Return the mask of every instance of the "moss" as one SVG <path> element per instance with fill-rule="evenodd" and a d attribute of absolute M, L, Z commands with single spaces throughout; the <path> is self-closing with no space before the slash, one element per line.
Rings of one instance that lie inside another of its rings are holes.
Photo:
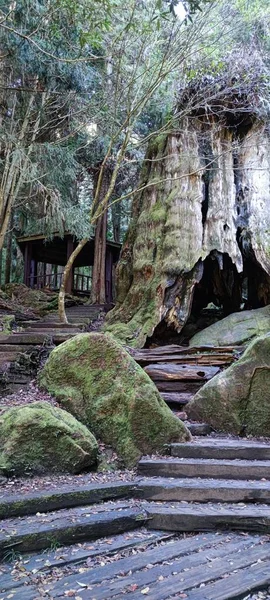
<path fill-rule="evenodd" d="M 40 383 L 56 396 L 65 408 L 86 424 L 104 442 L 113 447 L 128 466 L 134 465 L 142 453 L 161 451 L 164 444 L 172 441 L 188 439 L 189 434 L 185 427 L 172 413 L 160 396 L 156 388 L 144 371 L 110 334 L 91 333 L 78 335 L 56 348 L 51 354 L 40 376 Z M 122 324 L 119 333 L 126 337 L 128 330 Z"/>
<path fill-rule="evenodd" d="M 28 474 L 52 472 L 78 472 L 95 464 L 97 456 L 98 446 L 94 437 L 87 428 L 68 413 L 52 406 L 46 402 L 39 402 L 9 409 L 1 416 L 0 431 L 0 469 L 7 474 Z"/>
<path fill-rule="evenodd" d="M 151 153 L 152 154 L 150 155 L 163 153 L 165 145 L 167 141 L 167 134 L 158 134 L 160 135 L 154 137 L 150 140 L 148 150 L 148 154 L 149 154 Z"/>
<path fill-rule="evenodd" d="M 3 334 L 7 334 L 11 332 L 12 332 L 12 325 L 14 324 L 15 320 L 15 316 L 13 315 L 5 315 L 1 317 L 2 331 Z"/>

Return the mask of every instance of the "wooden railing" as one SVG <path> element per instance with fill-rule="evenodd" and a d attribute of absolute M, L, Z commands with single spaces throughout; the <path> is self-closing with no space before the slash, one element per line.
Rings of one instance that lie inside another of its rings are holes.
<path fill-rule="evenodd" d="M 27 285 L 31 288 L 37 289 L 48 288 L 54 290 L 58 290 L 62 282 L 63 273 L 56 274 L 45 274 L 33 276 L 29 276 Z M 91 290 L 91 276 L 82 274 L 74 274 L 73 281 L 73 293 L 80 292 L 89 295 Z"/>
<path fill-rule="evenodd" d="M 78 291 L 83 292 L 90 293 L 91 289 L 91 280 L 92 280 L 91 276 L 82 274 L 74 274 L 73 283 L 73 287 L 74 291 Z"/>

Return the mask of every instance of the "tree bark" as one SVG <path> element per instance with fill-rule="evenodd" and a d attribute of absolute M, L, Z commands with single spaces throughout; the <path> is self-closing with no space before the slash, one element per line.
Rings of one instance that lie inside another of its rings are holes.
<path fill-rule="evenodd" d="M 6 284 L 10 283 L 12 264 L 12 248 L 13 226 L 13 214 L 12 214 L 10 219 L 9 230 L 6 236 L 6 254 L 5 275 L 5 284 Z"/>
<path fill-rule="evenodd" d="M 107 210 L 98 219 L 95 232 L 95 239 L 94 260 L 92 281 L 91 298 L 91 302 L 94 304 L 106 304 L 106 287 L 105 274 L 106 252 L 107 224 Z"/>
<path fill-rule="evenodd" d="M 105 278 L 106 270 L 106 252 L 107 230 L 107 211 L 106 208 L 98 218 L 96 223 L 95 236 L 94 259 L 92 280 L 91 301 L 94 304 L 106 304 L 106 282 Z M 97 211 L 98 209 L 98 205 L 106 196 L 110 184 L 111 172 L 109 168 L 105 166 L 102 181 L 98 192 L 98 196 Z M 95 183 L 97 186 L 98 177 L 95 177 Z"/>
<path fill-rule="evenodd" d="M 270 249 L 269 242 L 270 220 L 270 143 L 266 125 L 255 120 L 243 132 L 239 116 L 239 130 L 217 117 L 204 120 L 195 117 L 187 118 L 182 122 L 179 132 L 160 138 L 150 144 L 144 172 L 148 173 L 145 189 L 134 198 L 133 219 L 125 241 L 117 268 L 117 290 L 116 307 L 107 316 L 106 328 L 129 346 L 140 347 L 150 343 L 153 335 L 161 339 L 170 331 L 175 339 L 182 331 L 190 316 L 196 321 L 202 316 L 200 312 L 212 303 L 223 312 L 223 316 L 240 310 L 243 302 L 242 285 L 243 275 L 249 279 L 247 308 L 256 308 L 270 303 Z"/>
<path fill-rule="evenodd" d="M 76 258 L 79 254 L 82 249 L 86 244 L 89 240 L 86 238 L 81 240 L 75 249 L 70 256 L 64 269 L 63 274 L 62 280 L 59 292 L 58 303 L 58 310 L 59 318 L 60 322 L 68 324 L 68 322 L 65 311 L 65 293 L 66 285 L 71 270 L 74 262 Z"/>

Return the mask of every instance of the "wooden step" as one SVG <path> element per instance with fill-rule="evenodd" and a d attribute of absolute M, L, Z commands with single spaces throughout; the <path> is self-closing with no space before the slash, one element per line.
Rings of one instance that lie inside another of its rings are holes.
<path fill-rule="evenodd" d="M 179 353 L 191 355 L 206 354 L 225 354 L 223 353 L 235 354 L 243 352 L 243 346 L 223 346 L 225 347 L 217 346 L 201 346 L 199 347 L 181 346 L 173 344 L 171 345 L 163 346 L 159 346 L 154 348 L 146 349 L 138 349 L 128 348 L 129 351 L 134 357 L 136 361 L 139 356 L 145 357 L 149 355 L 159 356 L 168 355 L 179 354 Z"/>
<path fill-rule="evenodd" d="M 174 477 L 189 477 L 211 478 L 220 479 L 229 479 L 256 480 L 264 478 L 270 478 L 270 461 L 226 460 L 179 458 L 147 459 L 142 458 L 138 464 L 138 474 L 143 476 Z"/>
<path fill-rule="evenodd" d="M 195 381 L 197 380 L 189 381 L 184 380 L 180 381 L 171 381 L 167 380 L 165 381 L 153 380 L 157 388 L 160 392 L 171 393 L 171 392 L 176 393 L 186 393 L 195 395 L 200 388 L 204 385 L 205 381 Z"/>
<path fill-rule="evenodd" d="M 52 328 L 53 329 L 60 329 L 64 331 L 67 330 L 67 331 L 72 330 L 75 328 L 79 329 L 84 327 L 83 323 L 72 324 L 68 323 L 61 323 L 58 321 L 45 322 L 41 320 L 35 322 L 31 321 L 24 321 L 20 323 L 20 327 L 21 325 L 25 330 L 29 331 L 29 329 L 34 330 L 39 329 L 39 330 Z"/>
<path fill-rule="evenodd" d="M 228 460 L 232 459 L 251 460 L 256 460 L 263 461 L 270 460 L 270 444 L 250 441 L 248 440 L 237 440 L 221 438 L 222 439 L 213 438 L 196 442 L 180 443 L 171 444 L 168 448 L 172 456 L 185 458 L 212 459 Z"/>
<path fill-rule="evenodd" d="M 197 355 L 181 354 L 164 354 L 160 356 L 159 355 L 151 354 L 145 356 L 137 354 L 132 357 L 142 366 L 149 365 L 153 363 L 157 364 L 160 363 L 188 364 L 211 366 L 218 366 L 229 365 L 236 360 L 234 356 L 228 353 L 220 354 L 201 354 Z"/>
<path fill-rule="evenodd" d="M 152 529 L 159 529 L 173 531 L 194 531 L 229 530 L 251 531 L 269 533 L 270 531 L 270 507 L 266 505 L 251 504 L 241 506 L 233 504 L 204 503 L 189 504 L 182 502 L 169 505 L 151 502 L 148 503 L 143 501 L 142 506 L 146 512 L 149 518 L 149 523 Z"/>
<path fill-rule="evenodd" d="M 165 477 L 159 477 L 154 479 L 147 478 L 143 479 L 137 484 L 135 493 L 140 498 L 156 501 L 169 502 L 181 501 L 188 502 L 198 502 L 203 503 L 207 502 L 238 503 L 259 503 L 270 504 L 270 481 L 257 481 L 210 479 L 204 479 L 198 478 L 190 479 L 188 478 L 171 480 Z"/>
<path fill-rule="evenodd" d="M 153 381 L 184 381 L 182 380 L 191 381 L 201 381 L 205 382 L 212 378 L 218 373 L 220 372 L 220 367 L 215 367 L 209 366 L 200 368 L 196 365 L 179 365 L 168 363 L 162 363 L 158 364 L 151 364 L 144 368 L 145 371 Z"/>
<path fill-rule="evenodd" d="M 195 422 L 191 423 L 189 422 L 184 423 L 189 430 L 192 436 L 202 436 L 202 437 L 210 435 L 213 431 L 213 429 L 209 424 L 205 423 L 197 423 Z"/>
<path fill-rule="evenodd" d="M 29 333 L 25 332 L 21 333 L 5 334 L 0 333 L 0 345 L 8 344 L 9 345 L 22 345 L 26 346 L 31 345 L 41 345 L 47 341 L 52 337 L 54 343 L 59 344 L 65 341 L 77 334 L 71 333 L 65 333 L 54 331 L 56 332 L 46 332 L 41 332 Z"/>
<path fill-rule="evenodd" d="M 25 345 L 9 344 L 1 344 L 0 342 L 0 360 L 1 358 L 1 354 L 8 353 L 10 352 L 18 354 L 27 352 L 27 354 L 32 353 L 30 352 L 36 350 L 36 345 L 30 346 L 32 345 L 27 345 L 27 349 Z"/>
<path fill-rule="evenodd" d="M 188 403 L 194 396 L 194 394 L 190 393 L 182 393 L 170 392 L 172 393 L 166 392 L 162 392 L 161 395 L 162 397 L 167 403 L 175 405 L 184 405 Z"/>
<path fill-rule="evenodd" d="M 36 514 L 38 511 L 43 513 L 63 508 L 67 508 L 88 505 L 107 500 L 122 498 L 129 498 L 136 488 L 135 483 L 127 482 L 109 482 L 111 483 L 97 484 L 69 485 L 62 488 L 53 488 L 52 491 L 42 491 L 23 494 L 11 494 L 13 495 L 0 498 L 0 519 L 31 514 Z"/>
<path fill-rule="evenodd" d="M 0 353 L 0 371 L 4 369 L 2 368 L 5 368 L 5 365 L 9 365 L 10 363 L 15 361 L 18 357 L 19 356 L 18 353 L 14 352 L 7 352 L 3 353 Z"/>
<path fill-rule="evenodd" d="M 95 505 L 66 509 L 48 513 L 38 513 L 30 517 L 4 519 L 1 523 L 0 536 L 0 555 L 4 556 L 7 551 L 13 548 L 20 552 L 30 552 L 47 548 L 53 543 L 68 544 L 93 539 L 107 535 L 112 535 L 136 528 L 147 521 L 145 512 L 133 505 L 129 506 L 128 502 L 106 502 L 100 506 Z"/>

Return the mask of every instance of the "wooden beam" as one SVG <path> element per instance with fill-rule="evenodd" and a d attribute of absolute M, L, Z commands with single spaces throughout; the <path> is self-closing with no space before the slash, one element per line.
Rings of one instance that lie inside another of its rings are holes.
<path fill-rule="evenodd" d="M 24 254 L 24 284 L 28 286 L 29 286 L 30 282 L 30 270 L 31 266 L 32 250 L 32 243 L 28 241 L 25 245 Z"/>

